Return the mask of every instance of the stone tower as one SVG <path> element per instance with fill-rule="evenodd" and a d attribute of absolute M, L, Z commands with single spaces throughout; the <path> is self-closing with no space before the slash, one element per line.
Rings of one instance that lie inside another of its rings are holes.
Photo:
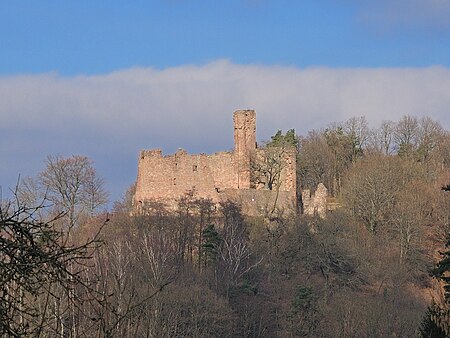
<path fill-rule="evenodd" d="M 250 159 L 256 148 L 256 114 L 254 110 L 238 110 L 233 113 L 234 131 L 234 141 L 235 149 L 234 154 L 237 173 L 237 189 L 248 189 L 251 187 L 250 176 Z"/>

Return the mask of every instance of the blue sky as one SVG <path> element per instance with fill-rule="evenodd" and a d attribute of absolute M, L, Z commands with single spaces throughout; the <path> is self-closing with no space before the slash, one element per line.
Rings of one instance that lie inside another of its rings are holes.
<path fill-rule="evenodd" d="M 258 140 L 268 139 L 277 129 L 295 128 L 299 134 L 351 117 L 364 115 L 373 127 L 385 119 L 398 120 L 402 115 L 429 116 L 439 121 L 446 129 L 450 127 L 450 0 L 248 0 L 86 1 L 4 1 L 0 3 L 0 149 L 0 185 L 4 190 L 14 185 L 18 175 L 35 176 L 42 168 L 45 157 L 50 154 L 72 155 L 79 154 L 91 157 L 115 200 L 135 180 L 138 151 L 145 148 L 162 148 L 167 154 L 182 146 L 190 152 L 212 152 L 232 148 L 232 111 L 241 108 L 257 109 Z"/>
<path fill-rule="evenodd" d="M 62 75 L 99 74 L 136 66 L 163 68 L 187 64 L 201 64 L 224 58 L 240 64 L 258 63 L 268 65 L 350 67 L 420 67 L 438 64 L 448 66 L 450 61 L 449 25 L 439 19 L 447 7 L 428 10 L 432 13 L 410 13 L 404 8 L 399 9 L 382 1 L 318 0 L 228 0 L 224 1 L 186 0 L 134 1 L 3 1 L 0 5 L 1 52 L 0 57 L 0 74 L 37 73 L 56 71 Z M 422 2 L 431 7 L 439 0 L 403 0 L 414 11 L 423 11 Z"/>

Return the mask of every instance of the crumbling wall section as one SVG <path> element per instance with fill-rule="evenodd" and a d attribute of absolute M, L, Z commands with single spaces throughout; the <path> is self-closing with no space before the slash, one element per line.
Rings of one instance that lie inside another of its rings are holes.
<path fill-rule="evenodd" d="M 281 190 L 286 191 L 296 192 L 297 188 L 296 167 L 296 155 L 297 151 L 294 146 L 289 148 L 285 148 L 283 152 L 283 158 L 282 156 L 283 164 L 283 168 L 281 174 Z"/>
<path fill-rule="evenodd" d="M 313 196 L 308 188 L 302 191 L 302 195 L 303 213 L 310 216 L 314 216 L 317 215 L 322 218 L 326 218 L 327 206 L 327 201 L 328 191 L 324 184 L 319 183 L 315 192 Z"/>
<path fill-rule="evenodd" d="M 295 147 L 284 148 L 274 147 L 257 148 L 251 155 L 251 188 L 260 189 L 264 189 L 284 191 L 296 191 L 296 151 Z M 273 184 L 270 186 L 267 181 L 272 181 Z"/>

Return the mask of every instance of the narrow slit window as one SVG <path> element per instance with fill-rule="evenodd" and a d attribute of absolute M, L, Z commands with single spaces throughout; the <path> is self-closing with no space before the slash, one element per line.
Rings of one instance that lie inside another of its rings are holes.
<path fill-rule="evenodd" d="M 197 165 L 193 165 L 193 172 L 197 172 L 198 170 L 198 166 Z"/>

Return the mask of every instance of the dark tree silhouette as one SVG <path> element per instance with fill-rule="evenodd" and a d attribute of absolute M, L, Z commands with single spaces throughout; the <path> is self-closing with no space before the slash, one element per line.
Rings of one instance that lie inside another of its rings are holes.
<path fill-rule="evenodd" d="M 29 336 L 39 336 L 46 332 L 61 332 L 62 322 L 68 318 L 67 309 L 75 307 L 77 301 L 73 296 L 75 288 L 87 287 L 83 280 L 80 267 L 84 265 L 91 257 L 93 251 L 99 243 L 96 236 L 80 245 L 70 243 L 70 233 L 62 231 L 54 224 L 64 215 L 60 214 L 48 221 L 44 221 L 39 218 L 39 212 L 46 206 L 42 205 L 31 207 L 23 205 L 17 197 L 14 201 L 3 201 L 0 205 L 0 336 L 16 337 Z M 49 310 L 53 301 L 59 301 L 64 297 L 64 319 Z"/>

